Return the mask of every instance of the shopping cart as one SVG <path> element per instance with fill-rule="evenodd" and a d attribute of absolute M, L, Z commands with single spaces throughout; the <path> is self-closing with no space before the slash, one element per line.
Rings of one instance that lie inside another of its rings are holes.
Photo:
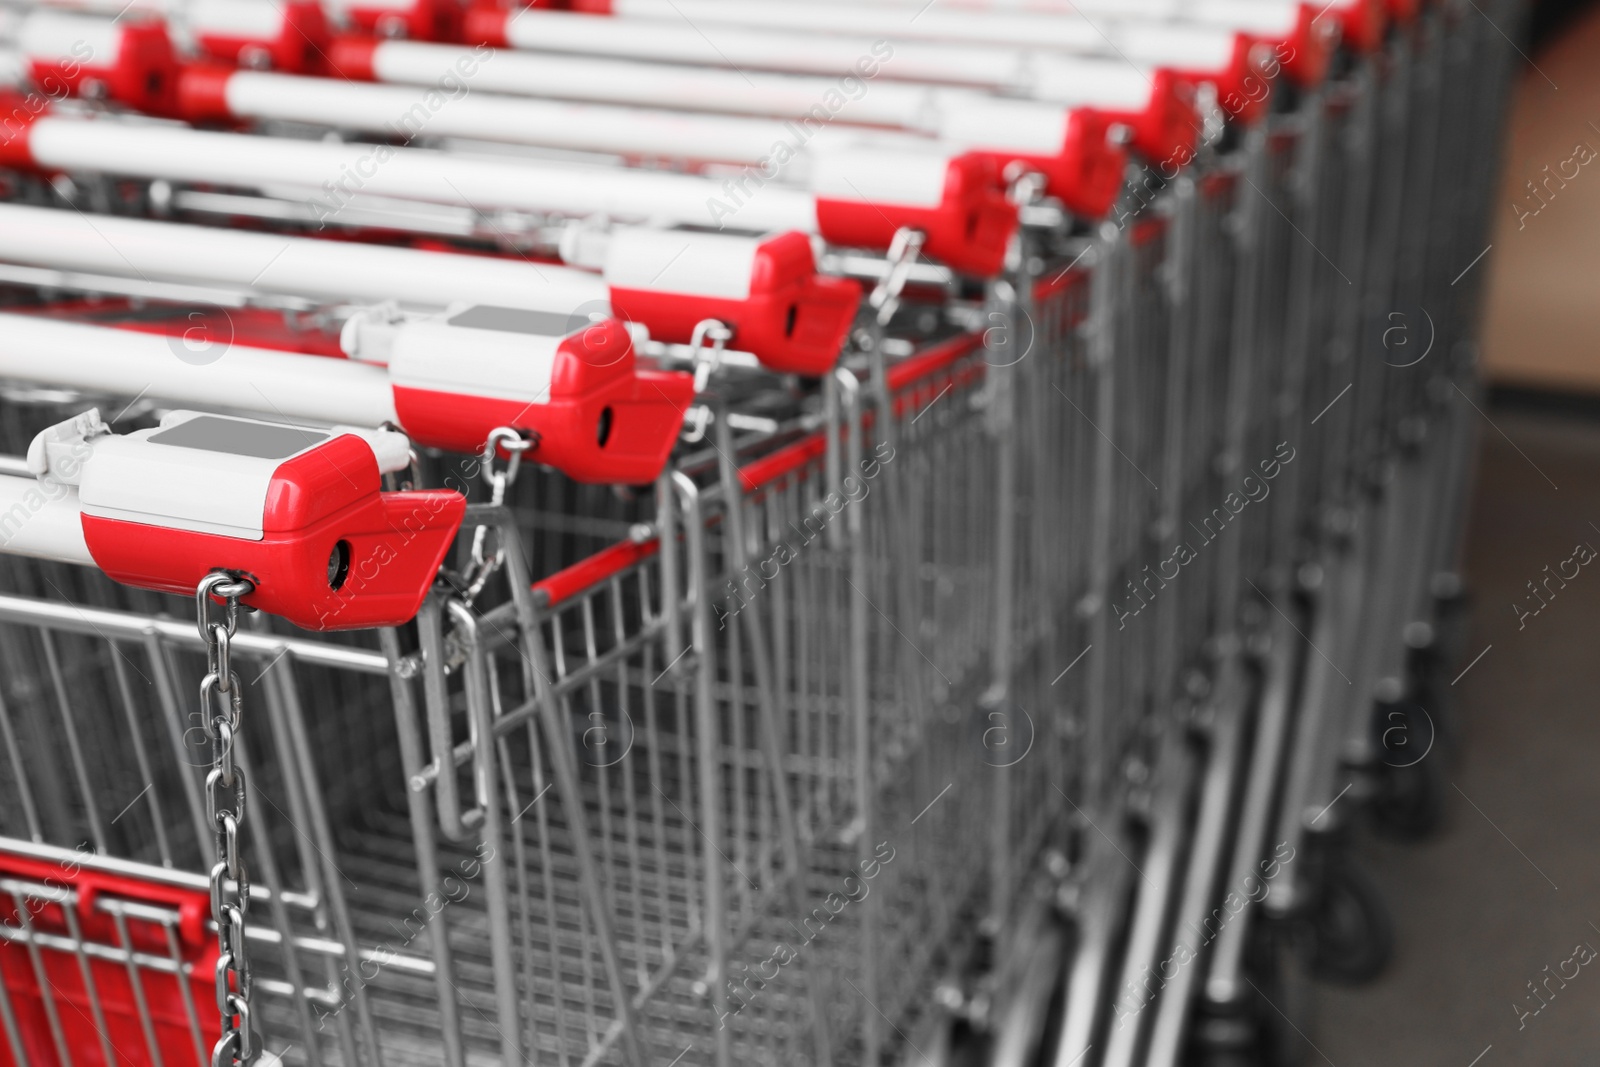
<path fill-rule="evenodd" d="M 1289 980 L 1283 951 L 1306 949 L 1315 969 L 1347 978 L 1381 958 L 1383 915 L 1340 853 L 1344 827 L 1370 809 L 1401 826 L 1416 794 L 1373 723 L 1433 700 L 1420 671 L 1436 657 L 1470 424 L 1472 290 L 1457 288 L 1490 181 L 1481 141 L 1496 125 L 1512 6 L 1401 11 L 1383 34 L 1378 4 L 1097 5 L 987 20 L 931 12 L 849 121 L 895 128 L 835 158 L 819 144 L 815 174 L 741 191 L 738 236 L 694 234 L 732 194 L 706 173 L 395 147 L 354 194 L 307 200 L 373 147 L 202 131 L 60 104 L 18 112 L 17 134 L 0 143 L 18 199 L 90 204 L 116 215 L 0 204 L 0 451 L 71 450 L 64 424 L 93 402 L 121 428 L 171 420 L 164 404 L 365 427 L 393 420 L 421 447 L 395 459 L 385 487 L 442 486 L 471 498 L 405 613 L 275 601 L 242 618 L 226 646 L 251 712 L 230 753 L 250 782 L 241 916 L 210 899 L 218 850 L 204 788 L 204 718 L 180 696 L 216 665 L 181 600 L 210 571 L 200 555 L 151 585 L 116 540 L 60 563 L 62 537 L 90 520 L 33 516 L 23 459 L 6 461 L 33 555 L 0 554 L 0 1063 L 205 1061 L 213 1041 L 289 1063 L 1175 1063 L 1190 1052 L 1271 1056 L 1260 1001 Z M 609 14 L 466 12 L 466 39 L 537 48 L 574 83 L 507 49 L 483 65 L 495 91 L 605 105 L 603 112 L 526 99 L 499 114 L 543 117 L 545 146 L 572 146 L 571 114 L 605 115 L 604 141 L 582 146 L 654 155 L 665 142 L 641 105 L 669 105 L 698 142 L 734 130 L 767 132 L 911 13 L 890 3 L 754 11 L 702 0 L 720 56 L 641 0 Z M 623 467 L 605 459 L 604 415 L 524 423 L 538 383 L 509 402 L 482 405 L 488 305 L 560 318 L 557 338 L 585 337 L 612 313 L 635 382 L 673 380 L 649 457 Z M 967 152 L 953 116 L 1108 116 L 1140 158 L 1102 220 L 1026 154 Z M 233 118 L 306 118 L 288 93 L 322 92 L 316 80 L 224 70 L 178 72 Z M 446 45 L 340 39 L 358 77 L 424 84 Z M 172 358 L 193 306 L 231 301 L 235 343 L 213 367 Z M 1371 357 L 1391 306 L 1438 320 L 1435 359 Z M 332 13 L 412 38 L 436 35 L 409 8 Z M 404 390 L 465 375 L 468 414 Z M 345 124 L 395 86 L 341 87 Z M 1367 928 L 1329 929 L 1330 901 L 1354 900 Z M 369 625 L 354 633 L 314 634 L 269 617 Z M 300 578 L 328 585 L 346 563 L 325 551 Z M 1104 16 L 1132 65 L 1083 34 Z M 249 957 L 251 978 L 214 978 L 219 962 Z M 958 141 L 955 150 L 907 151 L 908 138 Z M 249 219 L 272 235 L 192 224 Z M 818 326 L 797 351 L 794 324 L 815 310 Z M 182 237 L 196 250 L 174 258 L 162 242 Z"/>

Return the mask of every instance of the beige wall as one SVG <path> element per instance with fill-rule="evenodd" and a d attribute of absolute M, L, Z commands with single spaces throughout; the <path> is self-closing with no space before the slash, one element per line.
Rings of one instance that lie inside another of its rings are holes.
<path fill-rule="evenodd" d="M 1493 383 L 1576 390 L 1600 394 L 1600 12 L 1597 8 L 1571 27 L 1558 41 L 1534 58 L 1537 70 L 1524 63 L 1516 82 L 1501 190 L 1493 202 L 1494 247 L 1485 261 L 1490 271 L 1483 354 L 1485 376 Z M 1564 185 L 1550 180 L 1546 203 L 1537 214 L 1520 219 L 1513 205 L 1538 206 L 1524 182 L 1546 180 L 1548 174 L 1578 174 Z"/>

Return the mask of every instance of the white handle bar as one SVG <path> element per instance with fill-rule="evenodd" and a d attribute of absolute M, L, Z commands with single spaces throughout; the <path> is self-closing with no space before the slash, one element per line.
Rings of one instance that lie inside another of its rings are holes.
<path fill-rule="evenodd" d="M 373 427 L 397 420 L 389 376 L 383 368 L 354 361 L 210 342 L 206 348 L 188 348 L 183 338 L 92 326 L 29 315 L 0 314 L 0 377 L 112 395 L 149 397 L 200 408 L 256 412 L 265 417 Z"/>
<path fill-rule="evenodd" d="M 462 300 L 569 315 L 580 307 L 601 310 L 608 305 L 608 288 L 600 277 L 576 269 L 504 259 L 170 223 L 0 203 L 0 261 L 186 283 L 227 286 L 334 301 L 393 301 L 438 309 Z"/>

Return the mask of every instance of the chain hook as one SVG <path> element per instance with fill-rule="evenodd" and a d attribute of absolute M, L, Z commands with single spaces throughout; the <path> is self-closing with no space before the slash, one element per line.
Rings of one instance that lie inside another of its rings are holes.
<path fill-rule="evenodd" d="M 693 331 L 689 345 L 691 359 L 694 365 L 694 388 L 697 395 L 704 392 L 711 376 L 720 366 L 725 346 L 732 337 L 732 329 L 716 318 L 707 318 L 697 323 Z"/>
<path fill-rule="evenodd" d="M 898 307 L 900 297 L 909 278 L 910 272 L 927 237 L 923 231 L 912 227 L 902 227 L 896 231 L 886 257 L 886 271 L 868 299 L 869 306 L 877 311 L 877 322 L 880 327 L 888 324 Z"/>
<path fill-rule="evenodd" d="M 697 397 L 704 392 L 712 375 L 720 368 L 726 345 L 732 338 L 733 332 L 726 324 L 716 318 L 706 318 L 696 324 L 689 343 L 690 357 L 694 370 L 694 390 Z M 705 439 L 712 415 L 709 405 L 700 404 L 686 412 L 681 439 L 688 444 L 696 444 Z"/>
<path fill-rule="evenodd" d="M 487 438 L 483 454 L 482 476 L 491 488 L 491 506 L 498 507 L 503 504 L 509 488 L 517 479 L 524 454 L 538 447 L 538 437 L 503 425 L 491 431 Z M 466 583 L 465 597 L 469 603 L 474 600 L 489 579 L 504 562 L 505 548 L 499 545 L 492 554 L 485 551 L 490 527 L 481 525 L 475 529 L 471 549 L 471 564 Z M 501 450 L 509 456 L 503 467 L 496 467 L 496 461 Z"/>
<path fill-rule="evenodd" d="M 495 506 L 502 504 L 507 490 L 515 481 L 520 469 L 523 454 L 535 448 L 539 440 L 535 434 L 531 436 L 509 426 L 501 426 L 491 431 L 486 441 L 482 472 L 484 479 L 491 487 L 491 503 Z M 508 458 L 505 467 L 497 469 L 495 465 L 500 450 L 507 452 Z"/>
<path fill-rule="evenodd" d="M 1047 181 L 1044 175 L 1033 169 L 1021 169 L 1010 176 L 1007 192 L 1008 200 L 1019 207 L 1025 207 L 1036 203 L 1041 200 L 1047 186 Z"/>

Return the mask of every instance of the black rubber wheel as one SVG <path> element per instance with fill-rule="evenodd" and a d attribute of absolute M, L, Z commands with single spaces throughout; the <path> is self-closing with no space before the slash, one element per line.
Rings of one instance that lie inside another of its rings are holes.
<path fill-rule="evenodd" d="M 1382 972 L 1392 958 L 1394 947 L 1394 925 L 1386 902 L 1376 883 L 1348 857 L 1333 857 L 1324 870 L 1316 911 L 1311 917 L 1311 972 L 1318 979 L 1339 985 L 1358 985 L 1370 981 Z"/>
<path fill-rule="evenodd" d="M 1400 768 L 1383 767 L 1379 780 L 1379 789 L 1372 802 L 1373 828 L 1386 836 L 1401 841 L 1412 842 L 1424 840 L 1435 835 L 1444 823 L 1447 781 L 1442 760 L 1430 758 L 1410 767 Z"/>
<path fill-rule="evenodd" d="M 1456 691 L 1449 686 L 1453 676 L 1444 660 L 1430 656 L 1425 663 L 1416 668 L 1413 690 L 1416 702 L 1427 708 L 1433 722 L 1437 739 L 1435 748 L 1448 764 L 1454 761 L 1461 747 L 1461 726 L 1456 701 Z"/>
<path fill-rule="evenodd" d="M 1439 714 L 1414 703 L 1400 702 L 1379 706 L 1374 723 L 1378 736 L 1377 790 L 1372 799 L 1373 828 L 1391 838 L 1415 842 L 1435 834 L 1443 824 L 1446 807 L 1447 776 L 1446 772 L 1447 744 Z"/>

